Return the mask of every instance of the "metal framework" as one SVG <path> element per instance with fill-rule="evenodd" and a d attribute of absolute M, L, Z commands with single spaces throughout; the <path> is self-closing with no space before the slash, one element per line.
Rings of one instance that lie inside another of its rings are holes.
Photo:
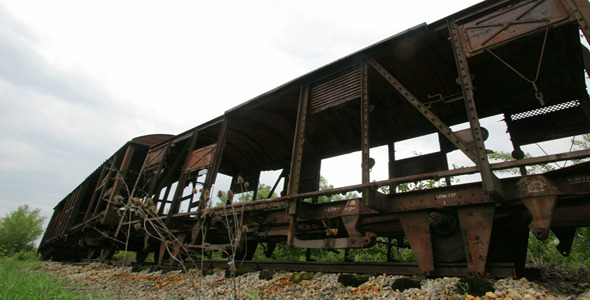
<path fill-rule="evenodd" d="M 590 53 L 580 41 L 580 31 L 589 36 L 590 5 L 584 0 L 496 0 L 483 2 L 434 23 L 417 26 L 292 81 L 228 111 L 224 115 L 175 136 L 157 135 L 136 138 L 127 143 L 58 204 L 39 248 L 44 257 L 57 259 L 108 258 L 119 248 L 137 252 L 139 261 L 153 251 L 160 265 L 210 251 L 234 251 L 241 259 L 251 259 L 258 244 L 265 244 L 269 258 L 276 246 L 329 250 L 372 247 L 378 238 L 406 239 L 416 257 L 418 267 L 411 270 L 424 275 L 465 274 L 484 276 L 497 264 L 523 269 L 529 229 L 536 238 L 546 239 L 550 230 L 560 239 L 559 252 L 569 255 L 576 227 L 590 226 L 590 175 L 588 162 L 541 174 L 527 174 L 526 166 L 590 157 L 590 149 L 524 159 L 520 146 L 590 132 L 590 98 L 586 91 L 585 72 L 590 70 Z M 350 186 L 320 191 L 321 160 L 357 151 L 361 154 L 360 183 Z M 490 163 L 485 141 L 489 132 L 481 126 L 481 118 L 503 114 L 514 149 L 512 162 Z M 433 133 L 439 134 L 439 152 L 396 160 L 394 143 Z M 387 144 L 389 179 L 373 182 L 369 173 L 375 162 L 370 149 Z M 269 197 L 283 181 L 282 194 L 263 200 L 258 193 L 262 171 L 281 170 Z M 406 192 L 395 189 L 399 184 L 446 177 L 446 184 L 429 189 Z M 232 177 L 231 193 L 221 194 L 222 206 L 211 206 L 219 173 Z M 446 154 L 458 149 L 475 165 L 450 171 Z M 357 199 L 321 202 L 322 197 L 353 191 L 360 193 Z M 452 183 L 448 178 L 466 174 L 479 174 L 481 181 L 463 184 Z M 500 179 L 493 171 L 518 167 L 521 175 Z M 233 202 L 231 194 L 254 192 L 250 202 Z M 446 271 L 445 263 L 462 263 L 465 270 Z M 465 130 L 451 130 L 457 124 L 468 124 Z"/>

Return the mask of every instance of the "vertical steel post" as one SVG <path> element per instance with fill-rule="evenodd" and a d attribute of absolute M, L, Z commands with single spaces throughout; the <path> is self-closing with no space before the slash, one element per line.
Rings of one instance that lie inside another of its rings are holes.
<path fill-rule="evenodd" d="M 292 157 L 290 167 L 290 173 L 288 187 L 288 195 L 293 195 L 298 193 L 299 183 L 301 173 L 301 169 L 303 157 L 303 152 L 305 140 L 305 130 L 308 111 L 309 85 L 305 85 L 301 87 L 297 118 L 292 153 Z"/>
<path fill-rule="evenodd" d="M 89 219 L 93 216 L 93 208 L 95 207 L 95 203 L 98 197 L 97 194 L 97 190 L 99 190 L 102 182 L 104 180 L 105 172 L 107 172 L 107 168 L 106 163 L 102 165 L 101 172 L 99 179 L 96 184 L 96 185 L 92 186 L 93 189 L 90 202 L 87 208 L 86 212 L 84 216 L 84 221 L 88 220 Z"/>
<path fill-rule="evenodd" d="M 199 210 L 205 209 L 208 201 L 205 197 L 205 191 L 211 191 L 211 186 L 215 183 L 221 162 L 226 142 L 230 124 L 230 119 L 228 115 L 225 115 L 220 132 L 218 138 L 215 151 L 211 162 L 208 169 L 205 181 L 203 185 L 203 193 L 201 194 L 198 209 Z"/>
<path fill-rule="evenodd" d="M 590 43 L 590 3 L 586 0 L 568 0 L 566 2 L 579 24 L 580 28 L 584 34 L 586 41 Z"/>
<path fill-rule="evenodd" d="M 369 122 L 369 106 L 368 83 L 368 63 L 366 58 L 361 63 L 361 97 L 360 101 L 361 119 L 361 142 L 362 164 L 362 183 L 370 183 L 370 168 L 369 164 L 370 156 Z M 362 193 L 363 205 L 370 206 L 370 192 L 369 188 L 365 188 Z"/>
<path fill-rule="evenodd" d="M 461 86 L 467 114 L 468 119 L 472 133 L 476 157 L 476 164 L 480 172 L 484 191 L 489 193 L 495 198 L 501 198 L 503 193 L 500 182 L 496 176 L 492 173 L 487 156 L 482 130 L 480 125 L 475 103 L 472 79 L 464 49 L 463 48 L 458 27 L 453 20 L 449 20 L 448 24 L 450 36 L 458 72 L 458 78 Z"/>
<path fill-rule="evenodd" d="M 394 178 L 394 172 L 395 152 L 395 142 L 391 141 L 393 142 L 388 143 L 388 169 L 389 179 Z M 390 184 L 389 187 L 389 194 L 394 194 L 396 191 L 397 184 Z"/>
<path fill-rule="evenodd" d="M 309 93 L 309 85 L 303 85 L 300 91 L 300 95 L 296 125 L 293 144 L 291 164 L 290 165 L 289 178 L 287 190 L 288 195 L 294 195 L 298 193 L 303 156 L 303 152 L 305 140 L 305 130 L 308 111 Z M 296 210 L 298 199 L 290 199 L 288 202 L 287 212 L 291 215 L 287 239 L 287 245 L 293 245 L 295 226 L 296 228 Z"/>
<path fill-rule="evenodd" d="M 178 213 L 180 206 L 181 199 L 183 195 L 183 192 L 187 184 L 186 182 L 187 178 L 186 169 L 188 161 L 196 144 L 198 136 L 198 130 L 195 129 L 189 141 L 189 145 L 186 148 L 186 153 L 184 162 L 181 171 L 179 180 L 176 188 L 175 193 L 172 199 L 172 203 L 166 219 L 167 224 L 170 222 L 172 215 Z"/>
<path fill-rule="evenodd" d="M 148 188 L 146 196 L 150 197 L 155 194 L 158 187 L 158 183 L 167 158 L 170 151 L 172 145 L 173 139 L 171 138 L 166 145 L 162 158 L 158 163 L 158 165 L 154 173 L 154 177 L 152 179 Z M 142 170 L 136 181 L 131 197 L 135 195 L 135 191 L 140 179 L 144 172 L 142 166 Z"/>
<path fill-rule="evenodd" d="M 106 212 L 101 221 L 102 225 L 112 213 L 116 213 L 116 211 L 110 212 L 109 210 L 114 199 L 119 193 L 123 183 L 125 182 L 125 179 L 135 151 L 135 146 L 130 144 L 127 148 L 121 165 L 119 169 L 119 173 L 115 177 L 115 182 L 110 195 L 107 202 Z"/>

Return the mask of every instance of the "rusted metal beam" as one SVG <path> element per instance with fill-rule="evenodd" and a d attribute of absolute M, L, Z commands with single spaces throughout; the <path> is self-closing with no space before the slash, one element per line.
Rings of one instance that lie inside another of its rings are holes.
<path fill-rule="evenodd" d="M 435 270 L 434 267 L 434 257 L 431 234 L 430 231 L 430 225 L 428 221 L 428 211 L 424 210 L 419 211 L 413 211 L 400 214 L 399 218 L 405 234 L 409 242 L 418 263 L 422 275 L 430 276 L 434 275 Z"/>
<path fill-rule="evenodd" d="M 568 160 L 572 160 L 590 157 L 590 149 L 584 149 L 586 150 L 581 150 L 543 156 L 538 157 L 526 158 L 518 160 L 490 164 L 490 168 L 493 170 L 498 170 L 530 165 L 551 163 L 552 162 Z"/>
<path fill-rule="evenodd" d="M 395 170 L 394 168 L 395 156 L 395 142 L 389 142 L 387 146 L 388 146 L 388 172 L 389 178 L 395 178 L 394 174 Z M 392 194 L 396 192 L 396 188 L 397 186 L 396 184 L 393 184 L 389 185 L 389 194 Z"/>
<path fill-rule="evenodd" d="M 290 167 L 287 195 L 298 194 L 300 176 L 301 174 L 301 167 L 303 159 L 303 152 L 305 140 L 305 133 L 307 116 L 309 111 L 308 109 L 309 95 L 309 85 L 302 85 L 300 91 L 300 97 L 299 101 L 296 126 L 294 136 L 293 146 Z"/>
<path fill-rule="evenodd" d="M 585 37 L 587 42 L 590 43 L 590 3 L 586 0 L 566 0 L 562 2 L 564 2 L 570 9 L 577 21 Z"/>
<path fill-rule="evenodd" d="M 107 205 L 102 201 L 106 201 L 103 197 L 113 179 L 113 174 L 117 172 L 117 167 L 115 167 L 118 159 L 118 155 L 115 155 L 112 160 L 105 164 L 109 164 L 108 171 L 105 176 L 103 172 L 104 177 L 99 180 L 96 188 L 93 193 L 92 199 L 92 203 L 89 208 L 85 221 L 89 221 L 99 214 Z M 94 208 L 91 213 L 89 210 Z"/>
<path fill-rule="evenodd" d="M 532 33 L 540 29 L 550 26 L 555 26 L 564 22 L 568 22 L 568 15 L 559 0 L 537 0 L 533 1 L 513 1 L 513 5 L 502 5 L 494 11 L 477 15 L 477 13 L 472 14 L 470 18 L 465 18 L 460 21 L 467 19 L 461 26 L 462 41 L 468 57 L 474 56 L 490 48 Z"/>
<path fill-rule="evenodd" d="M 187 171 L 187 165 L 190 159 L 192 152 L 195 147 L 198 137 L 198 130 L 194 130 L 192 134 L 188 145 L 182 151 L 179 156 L 186 152 L 184 162 L 181 171 L 177 186 L 173 197 L 171 206 L 166 220 L 167 226 L 170 222 L 172 215 L 178 213 L 178 212 L 182 198 L 183 192 L 187 184 L 186 182 L 187 178 L 186 169 Z"/>
<path fill-rule="evenodd" d="M 146 196 L 150 196 L 155 194 L 158 189 L 159 183 L 165 181 L 159 177 L 162 172 L 161 172 L 165 165 L 166 159 L 167 158 L 173 143 L 171 138 L 166 144 L 165 148 L 161 150 L 162 155 L 159 159 L 158 164 L 156 168 L 153 172 L 153 177 L 150 182 L 147 191 L 143 191 L 146 193 Z M 144 169 L 146 167 L 144 162 L 144 165 L 138 177 L 131 196 L 137 196 L 136 192 L 139 187 L 138 185 L 140 181 L 139 181 L 141 176 L 146 176 Z"/>
<path fill-rule="evenodd" d="M 293 245 L 298 248 L 319 249 L 327 250 L 338 249 L 359 248 L 363 248 L 373 246 L 375 242 L 376 235 L 371 233 L 367 233 L 366 235 L 353 237 L 331 238 L 312 240 L 301 240 L 294 237 Z"/>
<path fill-rule="evenodd" d="M 555 211 L 552 217 L 551 223 L 551 227 L 590 227 L 590 218 L 587 217 L 590 215 L 590 204 L 586 203 L 573 206 L 563 207 L 558 206 Z"/>
<path fill-rule="evenodd" d="M 393 212 L 399 212 L 426 209 L 436 209 L 448 207 L 462 206 L 474 204 L 483 204 L 493 202 L 491 198 L 486 195 L 479 185 L 470 185 L 466 186 L 461 186 L 442 189 L 436 189 L 426 190 L 414 193 L 390 196 L 389 201 L 382 206 L 382 211 Z"/>
<path fill-rule="evenodd" d="M 106 211 L 101 221 L 101 224 L 104 224 L 106 220 L 110 217 L 109 215 L 117 212 L 110 210 L 112 204 L 115 197 L 119 194 L 121 189 L 124 182 L 135 151 L 135 146 L 130 144 L 127 148 L 120 167 L 119 168 L 118 173 L 115 177 L 115 182 L 113 186 L 112 190 L 107 202 Z M 127 192 L 130 193 L 129 189 Z"/>
<path fill-rule="evenodd" d="M 393 199 L 382 206 L 381 212 L 401 212 L 431 208 L 436 209 L 448 207 L 456 207 L 477 204 L 486 205 L 484 204 L 495 202 L 487 196 L 478 183 L 468 184 L 436 189 L 432 189 L 396 195 L 388 195 Z M 286 209 L 288 200 L 294 198 L 309 198 L 313 196 L 324 196 L 351 190 L 356 190 L 370 185 L 359 185 L 355 186 L 295 195 L 288 197 L 275 198 L 270 200 L 261 200 L 250 202 L 234 203 L 234 209 L 238 214 L 242 211 L 265 211 Z M 560 175 L 551 173 L 546 175 L 551 177 L 556 190 L 560 190 L 560 195 L 581 196 L 590 194 L 590 188 L 588 184 L 590 180 L 590 174 L 586 172 L 584 168 L 579 168 Z M 298 212 L 307 218 L 340 217 L 347 202 L 341 201 L 317 206 L 301 203 Z M 504 179 L 508 188 L 506 192 L 507 200 L 522 200 L 522 195 L 516 178 Z M 572 226 L 562 214 L 558 218 L 553 220 L 557 226 Z M 364 206 L 359 206 L 361 214 L 375 214 L 379 212 Z M 393 180 L 387 180 L 379 182 L 371 183 L 383 186 L 397 181 Z M 218 214 L 222 213 L 222 206 L 218 208 L 211 208 L 212 214 Z M 584 208 L 580 213 L 586 214 L 590 209 Z M 193 213 L 178 215 L 195 215 Z"/>
<path fill-rule="evenodd" d="M 71 208 L 71 213 L 69 218 L 64 219 L 58 218 L 65 224 L 65 228 L 69 229 L 73 227 L 76 220 L 76 216 L 82 204 L 86 199 L 82 196 L 86 194 L 86 192 L 89 186 L 89 181 L 84 181 L 84 183 L 79 186 L 74 192 L 74 193 L 69 196 L 72 198 L 69 198 L 66 204 L 67 207 Z"/>
<path fill-rule="evenodd" d="M 472 147 L 471 147 L 460 138 L 443 122 L 433 113 L 417 98 L 388 71 L 378 62 L 374 58 L 369 58 L 368 61 L 371 66 L 387 81 L 413 106 L 433 125 L 472 161 L 477 164 L 478 162 L 477 158 Z"/>
<path fill-rule="evenodd" d="M 287 170 L 283 169 L 277 178 L 277 179 L 273 185 L 267 197 L 267 199 L 270 199 L 274 193 L 281 179 L 286 176 L 286 171 Z M 256 199 L 256 198 L 254 195 L 252 200 L 255 201 Z"/>
<path fill-rule="evenodd" d="M 459 77 L 459 81 L 462 88 L 463 96 L 467 115 L 470 126 L 474 144 L 474 149 L 476 161 L 474 161 L 480 172 L 484 191 L 489 193 L 495 198 L 500 200 L 503 196 L 502 187 L 497 177 L 493 174 L 489 164 L 485 147 L 483 133 L 479 121 L 479 117 L 477 113 L 473 91 L 473 85 L 468 63 L 462 44 L 459 30 L 454 20 L 449 20 L 448 24 L 449 28 L 449 32 L 452 44 Z"/>
<path fill-rule="evenodd" d="M 164 184 L 169 183 L 171 180 L 173 175 L 175 175 L 177 170 L 181 163 L 187 160 L 181 155 L 176 155 L 176 157 L 171 165 L 166 165 L 167 161 L 168 155 L 170 151 L 176 144 L 171 139 L 167 145 L 164 151 L 164 155 L 162 160 L 158 164 L 157 169 L 152 173 L 154 177 L 147 192 L 146 196 L 153 197 L 160 194 Z M 155 204 L 161 203 L 159 211 L 163 213 L 166 203 L 170 203 L 173 201 L 166 201 L 170 191 L 171 185 L 168 185 L 163 198 L 161 199 L 153 199 Z M 182 153 L 188 148 L 190 144 L 190 139 L 189 142 L 185 144 L 184 148 L 179 152 Z M 162 172 L 165 166 L 167 171 Z M 197 131 L 195 130 L 193 134 Z"/>
<path fill-rule="evenodd" d="M 298 193 L 303 159 L 303 152 L 305 140 L 305 133 L 307 116 L 309 112 L 308 106 L 309 104 L 309 85 L 302 85 L 300 91 L 300 97 L 299 101 L 296 126 L 294 136 L 292 153 L 287 190 L 287 195 L 293 195 Z M 288 201 L 287 213 L 291 215 L 291 217 L 287 239 L 287 245 L 293 245 L 294 239 L 294 233 L 296 226 L 296 218 L 297 199 L 292 199 Z"/>
<path fill-rule="evenodd" d="M 370 168 L 369 164 L 370 156 L 369 122 L 369 115 L 368 72 L 368 64 L 366 59 L 361 62 L 361 90 L 360 109 L 361 113 L 360 117 L 361 123 L 361 144 L 362 166 L 362 183 L 366 183 L 370 182 Z M 371 206 L 370 199 L 370 190 L 364 189 L 362 194 L 363 204 L 367 206 Z"/>
<path fill-rule="evenodd" d="M 590 74 L 590 52 L 588 48 L 586 46 L 582 45 L 581 44 L 582 55 L 585 72 Z"/>
<path fill-rule="evenodd" d="M 97 201 L 98 196 L 95 194 L 97 194 L 97 190 L 100 189 L 102 183 L 106 172 L 107 172 L 107 165 L 106 163 L 102 165 L 100 175 L 96 184 L 96 185 L 92 186 L 92 196 L 91 194 L 90 202 L 85 213 L 84 217 L 84 221 L 85 221 L 89 219 L 94 215 L 92 213 Z"/>
<path fill-rule="evenodd" d="M 514 149 L 512 153 L 511 152 L 512 157 L 518 160 L 519 159 L 523 159 L 524 157 L 524 152 L 521 150 L 520 145 L 521 144 L 517 137 L 512 135 L 511 130 L 512 127 L 513 129 L 513 122 L 509 114 L 505 113 L 504 115 L 504 119 L 507 126 L 507 131 L 510 135 L 510 139 Z M 526 167 L 522 166 L 518 168 L 522 176 L 526 176 L 527 172 Z"/>
<path fill-rule="evenodd" d="M 217 142 L 217 146 L 214 153 L 212 161 L 209 167 L 205 181 L 203 185 L 203 191 L 210 191 L 212 186 L 215 182 L 219 169 L 224 151 L 227 139 L 228 131 L 231 121 L 231 117 L 226 114 L 224 118 L 218 138 Z M 200 197 L 198 209 L 199 211 L 207 207 L 207 199 L 203 192 Z"/>
<path fill-rule="evenodd" d="M 186 233 L 181 233 L 179 234 L 178 234 L 173 242 L 171 252 L 171 258 L 172 258 L 168 264 L 172 265 L 182 258 L 178 257 L 179 254 L 187 235 Z M 158 265 L 162 265 L 162 261 L 158 261 Z"/>
<path fill-rule="evenodd" d="M 172 139 L 169 139 L 165 146 L 153 149 L 154 151 L 149 151 L 145 158 L 139 173 L 130 193 L 129 197 L 135 197 L 139 191 L 149 196 L 154 194 L 157 185 L 158 179 L 167 157 L 172 143 Z M 148 172 L 153 172 L 153 176 L 149 182 L 148 191 L 142 190 L 145 188 L 140 186 L 141 180 L 146 178 Z M 113 236 L 117 238 L 124 224 L 125 217 L 121 217 Z M 157 159 L 158 164 L 156 168 L 155 172 L 146 170 L 149 166 L 155 164 L 154 160 Z M 126 216 L 130 209 L 130 208 L 126 206 L 122 216 Z"/>
<path fill-rule="evenodd" d="M 418 175 L 395 178 L 387 180 L 377 181 L 366 184 L 353 185 L 346 187 L 307 193 L 303 193 L 281 198 L 291 198 L 295 197 L 300 198 L 307 198 L 315 196 L 324 196 L 353 191 L 362 189 L 368 187 L 378 188 L 379 187 L 397 183 L 411 182 L 435 178 L 442 178 L 448 176 L 456 176 L 476 173 L 479 169 L 476 167 L 468 167 L 458 169 L 427 173 Z M 590 157 L 590 149 L 583 150 L 532 158 L 527 158 L 520 160 L 497 163 L 490 164 L 491 170 L 497 170 L 513 168 L 523 166 L 547 163 L 558 161 L 569 160 Z"/>
<path fill-rule="evenodd" d="M 548 179 L 543 176 L 532 176 L 523 178 L 517 183 L 521 200 L 531 214 L 533 218 L 529 228 L 535 237 L 540 240 L 545 240 L 548 236 L 553 215 L 557 202 L 557 197 L 559 192 L 555 186 Z"/>
<path fill-rule="evenodd" d="M 457 213 L 465 245 L 468 251 L 467 262 L 468 269 L 471 275 L 482 277 L 485 273 L 493 223 L 495 206 L 493 205 L 459 207 Z"/>
<path fill-rule="evenodd" d="M 533 217 L 531 224 L 529 225 L 529 229 L 538 240 L 544 240 L 548 237 L 553 214 L 557 203 L 557 196 L 545 196 L 541 197 L 522 198 L 522 201 L 526 207 Z"/>
<path fill-rule="evenodd" d="M 261 200 L 249 202 L 242 202 L 233 204 L 237 211 L 243 207 L 249 207 L 248 210 L 268 209 L 275 208 L 280 209 L 285 208 L 286 201 L 290 199 L 300 199 L 332 195 L 361 190 L 369 187 L 376 188 L 393 184 L 423 180 L 434 178 L 442 178 L 448 176 L 456 176 L 470 174 L 477 172 L 477 167 L 468 167 L 463 168 L 403 177 L 355 185 L 327 190 L 298 194 L 275 198 L 270 200 Z M 539 157 L 527 158 L 520 160 L 499 163 L 495 163 L 490 165 L 493 170 L 505 169 L 528 165 L 583 158 L 590 156 L 590 149 Z M 465 193 L 471 193 L 464 187 L 456 187 L 460 190 L 465 190 Z M 442 192 L 432 189 L 432 193 L 444 194 L 446 192 Z M 477 203 L 484 203 L 488 200 L 481 200 Z M 214 210 L 222 208 L 211 208 Z M 479 193 L 473 196 L 478 197 Z M 461 206 L 461 203 L 456 204 Z"/>
<path fill-rule="evenodd" d="M 157 201 L 160 203 L 158 211 L 158 215 L 162 215 L 164 212 L 166 203 L 171 203 L 171 201 L 167 200 L 169 196 L 172 186 L 172 184 L 168 184 L 170 185 L 167 185 L 163 196 Z M 156 202 L 155 205 L 157 205 Z"/>

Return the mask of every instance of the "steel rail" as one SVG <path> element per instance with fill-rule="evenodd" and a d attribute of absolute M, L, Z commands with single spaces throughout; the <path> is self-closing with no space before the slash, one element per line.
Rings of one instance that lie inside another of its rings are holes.
<path fill-rule="evenodd" d="M 295 262 L 286 261 L 237 261 L 236 268 L 240 269 L 257 271 L 266 270 L 290 272 L 306 272 L 339 273 L 377 274 L 400 275 L 420 275 L 421 271 L 417 263 L 397 262 L 304 262 L 297 261 Z M 452 264 L 446 263 L 442 264 L 435 264 L 434 273 L 434 277 L 447 276 L 466 277 L 471 275 L 468 271 L 466 263 L 460 263 Z M 516 273 L 512 263 L 494 263 L 486 265 L 486 271 L 483 277 L 494 278 L 516 278 Z M 230 265 L 227 260 L 207 260 L 205 261 L 196 261 L 194 265 L 207 269 L 229 269 Z"/>

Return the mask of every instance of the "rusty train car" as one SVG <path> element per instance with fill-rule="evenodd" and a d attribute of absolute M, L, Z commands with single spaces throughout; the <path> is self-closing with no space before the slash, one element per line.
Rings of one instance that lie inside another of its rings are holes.
<path fill-rule="evenodd" d="M 586 0 L 487 0 L 436 22 L 416 26 L 298 78 L 225 112 L 222 116 L 175 136 L 159 135 L 139 137 L 128 142 L 57 205 L 38 250 L 44 257 L 57 259 L 110 258 L 116 250 L 136 251 L 140 261 L 153 252 L 159 264 L 188 255 L 233 249 L 239 259 L 250 259 L 257 245 L 264 244 L 270 257 L 275 246 L 328 250 L 372 247 L 378 237 L 403 238 L 412 248 L 422 275 L 436 275 L 439 263 L 462 262 L 470 275 L 484 276 L 487 265 L 508 262 L 518 270 L 524 266 L 529 233 L 544 240 L 551 230 L 560 241 L 559 251 L 569 254 L 576 228 L 590 226 L 590 162 L 583 162 L 590 154 L 590 149 L 525 158 L 521 146 L 590 132 L 590 103 L 584 74 L 590 71 L 590 53 L 583 43 L 590 34 L 590 6 Z M 353 176 L 361 179 L 357 184 L 320 191 L 321 160 L 353 152 L 359 152 L 363 163 Z M 513 147 L 513 161 L 494 163 L 488 159 L 487 130 L 481 127 L 481 118 L 502 115 Z M 434 133 L 439 135 L 435 153 L 396 160 L 394 143 Z M 220 173 L 232 179 L 232 192 L 253 192 L 252 200 L 232 203 L 231 198 L 219 206 L 211 205 Z M 448 178 L 465 174 L 476 174 L 478 181 L 467 183 L 447 182 L 429 189 L 401 192 L 396 185 L 423 180 Z M 282 185 L 281 195 L 263 200 L 257 194 L 262 171 L 280 170 L 273 188 Z M 526 167 L 573 159 L 582 159 L 581 163 L 551 171 L 532 174 Z M 451 170 L 446 156 L 454 150 L 464 154 L 474 165 Z M 389 179 L 374 181 L 370 174 L 372 164 L 387 164 Z M 317 198 L 356 190 L 358 198 L 321 203 Z M 389 156 L 386 162 L 373 160 L 371 150 L 386 145 Z M 519 169 L 519 174 L 502 178 L 496 171 L 511 168 Z M 451 130 L 456 124 L 467 124 L 465 130 Z"/>

